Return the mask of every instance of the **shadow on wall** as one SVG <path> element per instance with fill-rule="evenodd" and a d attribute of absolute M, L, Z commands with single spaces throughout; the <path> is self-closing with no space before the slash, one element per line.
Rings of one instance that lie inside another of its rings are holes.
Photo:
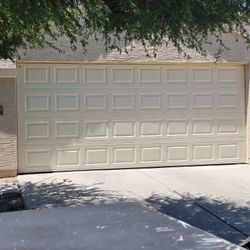
<path fill-rule="evenodd" d="M 231 33 L 233 34 L 222 34 L 222 39 L 227 49 L 223 48 L 224 47 L 221 48 L 220 44 L 215 36 L 209 36 L 208 39 L 209 44 L 204 45 L 204 49 L 207 51 L 207 55 L 212 57 L 216 57 L 219 51 L 221 50 L 221 53 L 219 53 L 219 61 L 224 62 L 234 62 L 246 63 L 250 61 L 250 48 L 247 47 L 246 41 L 243 37 L 235 33 Z"/>
<path fill-rule="evenodd" d="M 203 230 L 225 239 L 236 244 L 240 244 L 244 240 L 250 235 L 250 207 L 240 205 L 218 199 L 210 199 L 207 197 L 200 197 L 196 198 L 188 195 L 179 199 L 177 198 L 154 196 L 150 197 L 145 201 L 161 213 L 171 216 Z"/>
<path fill-rule="evenodd" d="M 153 48 L 147 48 L 150 56 L 152 57 L 147 57 L 144 48 L 140 42 L 135 42 L 132 51 L 130 46 L 127 47 L 128 54 L 124 52 L 124 42 L 119 42 L 118 47 L 122 49 L 122 53 L 117 50 L 106 50 L 104 41 L 100 40 L 97 43 L 93 37 L 89 38 L 89 43 L 85 51 L 79 42 L 75 51 L 71 50 L 67 39 L 61 38 L 56 46 L 64 52 L 60 54 L 57 50 L 50 48 L 31 50 L 26 51 L 20 50 L 20 56 L 22 61 L 46 61 L 50 60 L 55 61 L 75 61 L 84 62 L 107 61 L 107 62 L 118 61 L 145 62 L 186 62 L 201 62 L 214 61 L 219 49 L 221 49 L 219 43 L 214 36 L 209 36 L 207 40 L 213 44 L 211 45 L 207 44 L 203 46 L 207 52 L 207 56 L 205 57 L 201 55 L 193 49 L 184 49 L 187 54 L 191 56 L 191 60 L 180 54 L 172 43 L 165 44 L 165 43 L 157 48 L 157 55 L 154 59 L 153 52 Z M 239 62 L 248 62 L 250 59 L 250 50 L 248 50 L 244 39 L 236 34 L 222 34 L 222 39 L 226 46 L 231 50 L 224 50 L 224 52 L 220 54 L 220 61 Z"/>

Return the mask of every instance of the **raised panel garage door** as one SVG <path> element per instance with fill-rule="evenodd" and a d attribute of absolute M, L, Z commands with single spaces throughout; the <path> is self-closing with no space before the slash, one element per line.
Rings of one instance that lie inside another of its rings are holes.
<path fill-rule="evenodd" d="M 19 172 L 34 172 L 97 169 L 163 166 L 169 166 L 234 163 L 246 162 L 245 107 L 244 70 L 243 66 L 213 65 L 189 65 L 181 64 L 177 66 L 135 65 L 124 65 L 120 66 L 112 65 L 82 65 L 68 64 L 62 65 L 44 64 L 37 65 L 19 64 L 17 83 L 18 89 L 18 156 Z"/>

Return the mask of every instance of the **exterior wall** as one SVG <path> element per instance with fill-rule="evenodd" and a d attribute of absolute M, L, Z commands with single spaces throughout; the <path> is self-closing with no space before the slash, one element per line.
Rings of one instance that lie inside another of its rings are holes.
<path fill-rule="evenodd" d="M 16 175 L 17 169 L 17 120 L 16 101 L 15 82 L 15 78 L 10 78 L 8 79 L 4 78 L 0 79 L 0 103 L 4 108 L 4 115 L 0 115 L 0 177 L 11 176 Z"/>
<path fill-rule="evenodd" d="M 245 65 L 245 73 L 246 91 L 246 124 L 246 128 L 247 144 L 248 162 L 249 164 L 250 162 L 250 64 L 246 64 L 248 65 Z"/>
<path fill-rule="evenodd" d="M 37 50 L 19 51 L 21 56 L 21 61 L 25 62 L 30 61 L 44 62 L 48 61 L 61 62 L 77 62 L 94 63 L 113 62 L 117 63 L 121 62 L 136 63 L 163 63 L 168 62 L 170 63 L 177 62 L 197 63 L 216 62 L 216 55 L 220 47 L 214 36 L 210 36 L 207 42 L 211 42 L 211 45 L 207 44 L 203 46 L 207 52 L 207 56 L 202 56 L 194 50 L 185 48 L 185 52 L 192 58 L 190 59 L 178 53 L 177 49 L 170 43 L 161 47 L 157 48 L 157 55 L 155 58 L 152 56 L 147 58 L 144 48 L 138 43 L 134 43 L 135 46 L 132 52 L 128 46 L 128 54 L 114 50 L 105 50 L 104 42 L 101 41 L 97 42 L 93 39 L 89 39 L 89 44 L 86 48 L 86 54 L 81 46 L 80 43 L 75 51 L 71 50 L 67 39 L 61 39 L 56 46 L 61 49 L 65 53 L 59 53 L 54 49 L 48 48 Z M 246 63 L 250 61 L 250 49 L 247 49 L 244 39 L 236 34 L 223 34 L 222 38 L 225 44 L 229 49 L 221 53 L 219 62 L 225 62 Z M 124 43 L 120 42 L 119 47 L 124 49 Z M 152 49 L 148 48 L 150 54 L 152 55 Z M 238 40 L 236 43 L 236 37 Z"/>
<path fill-rule="evenodd" d="M 8 78 L 15 77 L 16 74 L 15 69 L 15 63 L 9 60 L 4 60 L 0 59 L 0 78 Z"/>

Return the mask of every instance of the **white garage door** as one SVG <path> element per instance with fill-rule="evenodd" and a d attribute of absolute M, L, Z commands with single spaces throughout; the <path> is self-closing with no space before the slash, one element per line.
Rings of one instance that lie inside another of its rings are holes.
<path fill-rule="evenodd" d="M 190 165 L 246 162 L 245 109 L 244 70 L 243 66 L 213 65 L 197 65 L 159 66 L 125 65 L 121 66 L 111 65 L 77 65 L 73 64 L 61 65 L 20 65 L 18 71 L 18 91 L 19 125 L 18 134 L 19 172 L 33 172 L 115 168 Z"/>

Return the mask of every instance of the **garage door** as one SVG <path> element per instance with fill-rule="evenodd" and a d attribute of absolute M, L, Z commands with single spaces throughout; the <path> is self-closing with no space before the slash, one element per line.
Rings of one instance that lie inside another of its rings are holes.
<path fill-rule="evenodd" d="M 34 172 L 97 169 L 163 166 L 171 166 L 234 163 L 246 162 L 245 108 L 244 71 L 243 66 L 213 65 L 191 65 L 181 64 L 177 66 L 135 65 L 77 65 L 73 64 L 57 65 L 48 64 L 40 65 L 29 65 L 19 64 L 18 75 L 18 107 L 19 111 L 18 136 L 19 172 Z"/>

